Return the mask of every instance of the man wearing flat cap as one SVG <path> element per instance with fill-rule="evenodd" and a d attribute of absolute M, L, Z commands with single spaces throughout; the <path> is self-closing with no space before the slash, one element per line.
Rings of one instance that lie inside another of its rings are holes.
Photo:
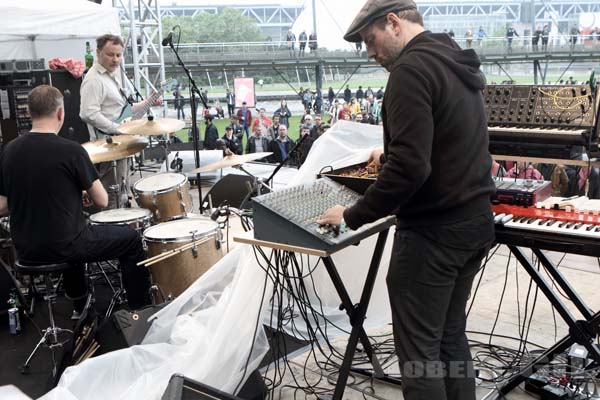
<path fill-rule="evenodd" d="M 471 49 L 463 50 L 446 34 L 435 34 L 424 30 L 422 17 L 412 0 L 367 0 L 343 38 L 350 42 L 365 41 L 369 55 L 390 72 L 382 107 L 384 147 L 371 153 L 370 164 L 383 166 L 376 181 L 356 204 L 348 208 L 337 206 L 326 211 L 318 222 L 354 229 L 393 213 L 398 218 L 387 280 L 392 313 L 395 345 L 400 364 L 404 397 L 408 400 L 475 400 L 475 386 L 472 360 L 465 332 L 466 321 L 465 308 L 473 280 L 493 241 L 494 229 L 489 197 L 495 189 L 490 174 L 492 160 L 488 150 L 488 138 L 482 91 L 485 84 L 477 54 Z"/>

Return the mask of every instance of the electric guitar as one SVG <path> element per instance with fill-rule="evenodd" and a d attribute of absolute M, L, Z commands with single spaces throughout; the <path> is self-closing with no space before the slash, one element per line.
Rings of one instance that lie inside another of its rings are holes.
<path fill-rule="evenodd" d="M 119 115 L 113 122 L 118 124 L 122 123 L 125 119 L 133 120 L 137 120 L 143 118 L 148 112 L 153 105 L 156 100 L 163 94 L 165 87 L 174 81 L 174 79 L 170 80 L 166 80 L 161 82 L 153 93 L 145 100 L 142 108 L 135 113 L 133 113 L 133 109 L 132 105 L 128 101 L 122 109 Z M 97 135 L 102 134 L 108 134 L 96 128 L 94 128 Z M 126 97 L 123 91 L 121 90 L 123 96 Z"/>

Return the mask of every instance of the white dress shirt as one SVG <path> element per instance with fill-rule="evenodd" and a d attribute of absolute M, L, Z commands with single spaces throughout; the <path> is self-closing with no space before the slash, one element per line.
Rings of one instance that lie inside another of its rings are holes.
<path fill-rule="evenodd" d="M 123 95 L 125 92 L 123 88 L 121 69 L 110 72 L 96 61 L 86 75 L 82 83 L 80 91 L 81 96 L 80 113 L 80 118 L 87 123 L 90 130 L 91 137 L 95 137 L 94 128 L 107 133 L 118 133 L 117 128 L 118 124 L 114 122 L 120 116 L 123 109 L 127 102 Z"/>

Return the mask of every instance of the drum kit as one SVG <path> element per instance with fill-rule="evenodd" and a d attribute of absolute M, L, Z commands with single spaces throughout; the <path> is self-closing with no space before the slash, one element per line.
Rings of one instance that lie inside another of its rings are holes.
<path fill-rule="evenodd" d="M 138 264 L 149 268 L 153 283 L 157 286 L 163 298 L 178 296 L 223 256 L 221 243 L 222 237 L 219 224 L 205 216 L 192 216 L 193 207 L 189 182 L 185 174 L 167 172 L 152 175 L 138 180 L 132 187 L 135 200 L 140 208 L 120 208 L 103 211 L 90 216 L 90 223 L 97 225 L 124 225 L 136 230 L 141 236 L 150 257 Z M 122 124 L 119 128 L 121 135 L 88 142 L 83 145 L 93 163 L 112 162 L 137 154 L 149 144 L 143 136 L 169 134 L 184 127 L 180 120 L 164 119 L 138 120 Z M 265 157 L 272 153 L 252 153 L 254 154 L 228 156 L 219 161 L 193 171 L 200 173 L 238 165 Z"/>

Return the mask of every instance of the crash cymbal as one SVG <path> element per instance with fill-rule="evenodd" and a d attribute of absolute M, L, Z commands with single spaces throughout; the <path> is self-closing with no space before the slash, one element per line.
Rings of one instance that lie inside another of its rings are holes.
<path fill-rule="evenodd" d="M 89 155 L 92 162 L 97 163 L 118 160 L 140 152 L 148 145 L 148 141 L 144 138 L 139 136 L 121 136 L 112 136 L 112 143 L 108 143 L 106 139 L 103 139 L 87 142 L 82 145 Z"/>
<path fill-rule="evenodd" d="M 224 157 L 223 159 L 205 166 L 196 169 L 191 171 L 191 173 L 202 173 L 220 169 L 240 165 L 247 162 L 256 160 L 267 157 L 273 153 L 271 152 L 261 152 L 257 153 L 252 153 L 241 155 L 232 155 Z"/>
<path fill-rule="evenodd" d="M 122 135 L 142 135 L 146 136 L 153 135 L 160 135 L 172 133 L 180 130 L 185 127 L 185 122 L 177 119 L 165 118 L 155 118 L 151 119 L 143 118 L 142 119 L 125 122 L 119 125 L 117 129 Z"/>

